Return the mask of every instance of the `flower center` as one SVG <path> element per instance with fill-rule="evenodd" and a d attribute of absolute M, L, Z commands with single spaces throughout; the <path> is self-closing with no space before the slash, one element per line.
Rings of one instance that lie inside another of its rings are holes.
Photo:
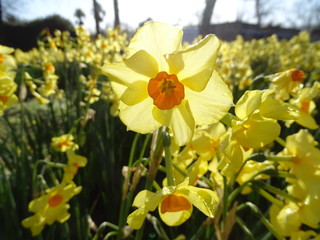
<path fill-rule="evenodd" d="M 192 206 L 189 201 L 185 197 L 173 194 L 169 195 L 163 199 L 160 206 L 161 208 L 161 212 L 162 214 L 168 212 L 176 212 L 190 209 Z"/>
<path fill-rule="evenodd" d="M 3 54 L 0 53 L 0 64 L 4 62 L 4 58 Z"/>
<path fill-rule="evenodd" d="M 45 65 L 45 69 L 47 72 L 54 73 L 55 69 L 53 64 L 50 63 Z"/>
<path fill-rule="evenodd" d="M 58 144 L 58 148 L 61 149 L 64 147 L 68 148 L 72 145 L 71 144 L 68 140 L 64 140 L 66 141 L 63 141 Z"/>
<path fill-rule="evenodd" d="M 179 81 L 175 74 L 170 75 L 165 72 L 159 72 L 155 78 L 150 79 L 148 86 L 148 92 L 149 96 L 153 99 L 153 103 L 161 110 L 168 110 L 172 108 L 177 105 L 179 105 L 184 98 L 184 86 Z"/>
<path fill-rule="evenodd" d="M 303 71 L 296 69 L 292 71 L 290 76 L 291 76 L 292 81 L 297 82 L 302 82 L 305 76 Z"/>
<path fill-rule="evenodd" d="M 310 101 L 309 100 L 305 100 L 301 102 L 300 110 L 303 112 L 308 114 L 309 112 Z"/>
<path fill-rule="evenodd" d="M 59 205 L 63 200 L 63 196 L 59 194 L 57 194 L 53 195 L 50 199 L 49 197 L 48 203 L 50 207 L 54 207 Z"/>
<path fill-rule="evenodd" d="M 9 99 L 9 97 L 7 96 L 0 96 L 0 102 L 4 103 L 5 104 Z"/>

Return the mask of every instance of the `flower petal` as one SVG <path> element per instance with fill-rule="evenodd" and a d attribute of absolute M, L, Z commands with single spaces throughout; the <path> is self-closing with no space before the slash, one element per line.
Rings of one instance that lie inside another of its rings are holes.
<path fill-rule="evenodd" d="M 279 136 L 281 128 L 277 121 L 273 119 L 264 118 L 258 113 L 253 113 L 248 119 L 248 120 L 238 126 L 244 128 L 239 131 L 235 130 L 236 133 L 235 136 L 238 142 L 243 146 L 249 148 L 256 148 L 254 149 L 260 148 L 272 142 L 275 138 Z"/>
<path fill-rule="evenodd" d="M 191 89 L 195 91 L 202 91 L 206 86 L 211 76 L 214 69 L 215 63 L 220 45 L 218 38 L 214 35 L 208 35 L 198 43 L 182 51 L 176 52 L 169 55 L 167 61 L 170 67 L 170 73 L 176 74 L 181 82 L 183 84 Z"/>
<path fill-rule="evenodd" d="M 159 206 L 158 210 L 159 208 L 159 214 L 161 219 L 166 225 L 171 226 L 178 226 L 182 224 L 187 220 L 189 219 L 192 213 L 193 209 L 192 204 L 191 206 L 188 210 L 184 210 L 175 212 L 169 212 L 161 213 L 160 208 Z"/>
<path fill-rule="evenodd" d="M 124 61 L 124 62 L 127 67 L 140 74 L 142 74 L 150 78 L 155 77 L 159 71 L 157 62 L 155 60 L 149 53 L 143 50 L 141 50 L 137 52 L 132 56 Z"/>
<path fill-rule="evenodd" d="M 298 119 L 295 120 L 297 123 L 304 127 L 311 129 L 315 129 L 319 128 L 319 126 L 313 117 L 314 116 L 312 116 L 301 111 L 300 110 L 300 115 Z"/>
<path fill-rule="evenodd" d="M 124 91 L 120 99 L 122 101 L 127 105 L 132 106 L 136 104 L 137 104 L 145 99 L 149 96 L 148 93 L 147 88 L 148 86 L 148 82 L 144 81 L 136 81 L 128 85 L 127 89 Z"/>
<path fill-rule="evenodd" d="M 127 222 L 132 229 L 140 229 L 143 223 L 148 212 L 145 208 L 139 208 L 130 214 L 127 218 Z"/>
<path fill-rule="evenodd" d="M 127 127 L 129 131 L 130 130 L 144 134 L 149 133 L 155 130 L 160 127 L 161 127 L 161 123 L 154 119 L 152 114 L 152 110 L 154 107 L 153 103 L 151 98 L 146 98 L 146 99 L 139 103 L 133 106 L 128 106 L 122 102 L 121 101 L 119 106 L 120 110 L 119 116 L 120 118 Z"/>
<path fill-rule="evenodd" d="M 296 119 L 299 115 L 297 111 L 288 104 L 281 101 L 277 99 L 273 99 L 269 98 L 262 102 L 259 108 L 260 113 L 265 117 L 271 118 L 279 120 L 285 120 Z"/>
<path fill-rule="evenodd" d="M 188 99 L 192 114 L 194 117 L 195 123 L 200 125 L 209 124 L 219 121 L 228 111 L 233 104 L 232 101 L 233 99 L 232 94 L 228 87 L 223 81 L 220 77 L 218 73 L 214 71 L 205 89 L 200 92 L 196 92 L 189 89 L 185 87 L 185 93 L 186 99 Z"/>
<path fill-rule="evenodd" d="M 158 63 L 161 70 L 166 71 L 167 65 L 164 56 L 166 54 L 181 50 L 181 44 L 183 32 L 180 28 L 172 26 L 168 24 L 164 23 L 150 21 L 150 22 L 145 23 L 142 27 L 138 29 L 136 33 L 130 42 L 128 49 L 128 53 L 130 57 L 136 52 L 140 50 L 144 50 L 153 56 Z"/>
<path fill-rule="evenodd" d="M 202 212 L 209 217 L 213 218 L 215 213 L 216 207 L 218 203 L 218 198 L 217 193 L 211 190 L 207 189 L 190 186 L 188 186 L 184 191 L 183 189 L 183 194 L 188 198 L 190 202 Z"/>
<path fill-rule="evenodd" d="M 258 109 L 261 103 L 261 99 L 263 92 L 263 91 L 258 90 L 255 90 L 251 91 L 246 91 L 238 101 L 235 107 L 235 112 L 236 116 L 240 118 L 240 119 L 244 119 L 256 110 Z"/>
<path fill-rule="evenodd" d="M 110 80 L 113 89 L 116 95 L 117 95 L 119 99 L 123 93 L 126 89 L 128 85 L 136 81 L 140 80 L 149 81 L 149 78 L 144 75 L 137 72 L 129 68 L 123 63 L 114 63 L 112 64 L 105 64 L 102 68 L 102 73 L 106 75 Z"/>
<path fill-rule="evenodd" d="M 149 201 L 149 200 L 156 194 L 152 192 L 147 190 L 143 190 L 139 192 L 134 199 L 132 206 L 137 207 L 141 207 L 145 205 L 145 203 Z"/>
<path fill-rule="evenodd" d="M 155 119 L 161 123 L 162 125 L 167 126 L 173 131 L 173 135 L 176 143 L 180 146 L 187 144 L 191 139 L 194 131 L 195 123 L 187 100 L 183 100 L 181 104 L 169 110 L 161 110 L 156 107 L 154 107 L 153 111 L 153 115 Z"/>

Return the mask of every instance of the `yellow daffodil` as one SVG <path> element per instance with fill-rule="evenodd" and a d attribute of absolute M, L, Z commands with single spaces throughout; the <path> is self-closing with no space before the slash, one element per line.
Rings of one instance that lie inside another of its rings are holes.
<path fill-rule="evenodd" d="M 217 194 L 213 191 L 208 189 L 194 187 L 188 185 L 189 180 L 187 179 L 183 182 L 176 186 L 163 187 L 163 188 L 155 193 L 145 190 L 138 193 L 133 202 L 133 206 L 138 207 L 138 209 L 131 213 L 127 218 L 127 222 L 132 229 L 139 229 L 142 225 L 145 218 L 149 211 L 153 211 L 158 207 L 159 214 L 163 222 L 170 226 L 176 226 L 180 225 L 190 218 L 194 206 L 196 207 L 206 215 L 211 218 L 213 218 L 215 213 L 216 207 L 218 200 Z"/>
<path fill-rule="evenodd" d="M 312 87 L 308 88 L 303 88 L 299 93 L 296 98 L 290 100 L 290 102 L 293 106 L 297 108 L 299 112 L 299 117 L 294 121 L 301 125 L 310 129 L 315 129 L 319 128 L 319 126 L 316 121 L 312 115 L 312 112 L 316 109 L 316 105 L 314 101 L 313 100 L 314 98 L 319 97 L 320 89 L 320 84 L 319 82 L 315 82 Z"/>
<path fill-rule="evenodd" d="M 6 109 L 19 101 L 17 97 L 14 93 L 15 92 L 17 88 L 17 84 L 8 76 L 3 76 L 1 77 L 0 78 L 0 116 L 2 115 L 5 110 Z"/>
<path fill-rule="evenodd" d="M 208 126 L 197 128 L 191 142 L 191 146 L 202 159 L 206 160 L 210 160 L 216 156 L 216 150 L 219 150 L 220 146 L 221 137 L 226 133 L 226 129 L 222 123 L 218 122 L 219 123 L 212 124 Z"/>
<path fill-rule="evenodd" d="M 250 161 L 247 161 L 241 170 L 236 180 L 240 185 L 241 185 L 248 181 L 252 179 L 253 176 L 259 172 L 264 170 L 267 169 L 272 169 L 274 168 L 272 164 L 270 162 L 266 161 L 262 162 L 257 162 L 252 160 L 248 160 Z M 259 180 L 266 179 L 270 178 L 270 176 L 265 174 L 260 174 L 254 179 Z M 251 188 L 246 186 L 243 189 L 242 194 L 247 194 L 251 192 Z"/>
<path fill-rule="evenodd" d="M 255 91 L 246 91 L 243 95 L 238 101 L 235 107 L 235 113 L 239 120 L 232 120 L 232 138 L 236 140 L 239 144 L 246 148 L 260 148 L 272 142 L 275 138 L 279 136 L 280 132 L 280 126 L 274 118 L 278 119 L 278 117 L 284 118 L 288 115 L 286 107 L 278 107 L 272 112 L 271 106 L 275 106 L 273 101 L 269 102 L 269 98 L 264 97 L 269 93 L 265 91 L 253 90 Z M 285 114 L 281 113 L 285 111 Z"/>
<path fill-rule="evenodd" d="M 219 75 L 214 69 L 216 59 L 220 45 L 219 40 L 213 35 L 208 35 L 196 44 L 184 49 L 181 47 L 182 30 L 164 23 L 154 22 L 148 22 L 139 29 L 131 41 L 128 48 L 128 58 L 124 62 L 104 65 L 102 71 L 110 80 L 114 91 L 120 100 L 120 118 L 130 130 L 142 133 L 151 132 L 162 126 L 168 126 L 172 131 L 175 139 L 180 146 L 188 143 L 191 139 L 196 125 L 210 124 L 219 121 L 227 112 L 232 104 L 232 95 L 226 84 L 222 80 Z"/>
<path fill-rule="evenodd" d="M 57 151 L 61 152 L 65 152 L 70 149 L 72 150 L 76 150 L 78 147 L 78 145 L 77 144 L 73 142 L 74 138 L 72 134 L 65 134 L 57 137 L 53 137 L 51 141 L 51 146 Z"/>
<path fill-rule="evenodd" d="M 67 153 L 68 162 L 66 167 L 64 169 L 64 174 L 62 182 L 68 183 L 72 182 L 73 179 L 76 174 L 77 174 L 79 167 L 84 167 L 87 163 L 87 158 L 83 156 L 75 154 L 73 150 L 68 150 Z"/>
<path fill-rule="evenodd" d="M 61 223 L 67 221 L 70 216 L 68 212 L 69 206 L 68 202 L 73 196 L 77 194 L 81 191 L 81 187 L 77 187 L 74 183 L 70 184 L 61 184 L 55 187 L 46 190 L 46 194 L 39 197 L 39 198 L 32 200 L 29 204 L 29 211 L 30 211 L 36 214 L 27 218 L 22 221 L 22 225 L 26 228 L 30 228 L 33 236 L 40 234 L 46 224 L 50 225 L 57 221 Z"/>
<path fill-rule="evenodd" d="M 305 77 L 305 76 L 304 72 L 298 69 L 290 69 L 267 77 L 270 79 L 271 83 L 271 89 L 275 89 L 276 92 L 280 99 L 287 100 L 290 96 L 291 95 L 295 95 L 302 86 L 301 82 L 302 83 Z"/>
<path fill-rule="evenodd" d="M 317 143 L 314 139 L 312 135 L 305 129 L 301 129 L 298 133 L 291 135 L 286 138 L 286 146 L 284 150 L 277 155 L 282 156 L 292 156 L 292 161 L 280 162 L 280 164 L 291 170 L 289 171 L 296 175 L 297 178 L 305 182 L 308 187 L 313 186 L 315 177 L 319 175 L 320 157 L 320 150 L 316 147 Z"/>
<path fill-rule="evenodd" d="M 289 203 L 285 205 L 281 208 L 275 205 L 272 205 L 269 211 L 270 217 L 270 221 L 275 230 L 282 236 L 290 236 L 292 232 L 297 232 L 299 229 L 301 225 L 301 221 L 299 211 L 299 207 L 296 203 L 289 202 Z"/>
<path fill-rule="evenodd" d="M 0 46 L 0 77 L 5 76 L 14 77 L 14 75 L 13 71 L 16 67 L 16 62 L 13 56 L 10 55 L 14 52 L 14 49 L 12 48 L 1 45 Z"/>
<path fill-rule="evenodd" d="M 319 199 L 319 193 L 320 189 L 319 186 L 320 182 L 320 178 L 319 173 L 318 175 L 314 175 L 312 184 L 311 182 L 307 183 L 303 180 L 299 179 L 295 182 L 287 187 L 288 193 L 301 201 L 298 203 L 299 209 L 300 219 L 301 223 L 309 226 L 315 229 L 317 228 L 320 222 L 320 218 Z"/>

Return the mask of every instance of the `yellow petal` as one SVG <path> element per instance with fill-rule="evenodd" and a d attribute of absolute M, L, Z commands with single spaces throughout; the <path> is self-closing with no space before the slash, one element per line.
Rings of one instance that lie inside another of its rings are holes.
<path fill-rule="evenodd" d="M 187 220 L 189 219 L 192 213 L 193 209 L 192 204 L 191 206 L 188 210 L 184 210 L 175 212 L 169 212 L 161 213 L 160 208 L 159 206 L 158 210 L 159 208 L 159 214 L 161 219 L 166 225 L 171 226 L 178 226 L 182 224 Z"/>
<path fill-rule="evenodd" d="M 175 141 L 180 146 L 187 144 L 191 140 L 193 133 L 195 125 L 193 117 L 189 106 L 188 101 L 184 100 L 181 104 L 169 110 L 161 110 L 156 107 L 153 110 L 153 114 L 154 118 L 162 124 L 162 125 L 167 126 L 172 130 Z"/>
<path fill-rule="evenodd" d="M 194 91 L 202 91 L 206 86 L 211 76 L 215 66 L 215 62 L 217 57 L 218 51 L 220 47 L 220 43 L 217 37 L 211 34 L 206 37 L 194 45 L 181 51 L 173 53 L 169 55 L 167 61 L 170 67 L 170 72 L 176 74 L 181 82 L 181 83 Z"/>
<path fill-rule="evenodd" d="M 120 118 L 127 127 L 129 131 L 130 130 L 144 134 L 149 133 L 161 127 L 161 123 L 154 119 L 152 114 L 152 110 L 154 107 L 153 103 L 151 98 L 146 98 L 146 99 L 139 103 L 133 106 L 129 106 L 124 104 L 125 103 L 120 102 L 120 111 L 119 116 Z"/>
<path fill-rule="evenodd" d="M 193 91 L 188 88 L 185 88 L 185 98 L 188 99 L 191 111 L 193 115 L 196 125 L 202 125 L 214 123 L 219 121 L 228 111 L 233 104 L 232 102 L 233 100 L 232 94 L 227 85 L 223 81 L 217 72 L 214 71 L 206 87 L 203 91 L 199 92 Z"/>
<path fill-rule="evenodd" d="M 127 218 L 127 222 L 132 229 L 140 229 L 143 223 L 148 212 L 145 208 L 139 208 L 130 214 Z"/>
<path fill-rule="evenodd" d="M 22 222 L 22 226 L 26 228 L 30 228 L 33 236 L 39 235 L 43 229 L 45 224 L 45 218 L 40 215 L 36 214 L 23 220 Z"/>
<path fill-rule="evenodd" d="M 259 108 L 260 113 L 265 117 L 271 118 L 279 120 L 286 120 L 295 119 L 299 116 L 298 112 L 289 105 L 279 100 L 275 99 L 266 99 L 266 100 L 262 102 Z"/>
<path fill-rule="evenodd" d="M 157 62 L 155 60 L 150 54 L 143 50 L 141 50 L 137 52 L 132 56 L 124 61 L 125 65 L 129 68 L 138 73 L 146 76 L 150 78 L 152 78 L 156 76 L 159 71 Z"/>
<path fill-rule="evenodd" d="M 275 138 L 279 136 L 281 128 L 280 127 L 276 120 L 266 118 L 262 118 L 259 113 L 255 113 L 250 116 L 250 118 L 242 124 L 243 130 L 236 133 L 236 138 L 239 143 L 243 146 L 249 148 L 260 148 L 272 142 Z"/>
<path fill-rule="evenodd" d="M 192 186 L 188 186 L 183 192 L 183 193 L 195 207 L 196 207 L 207 216 L 213 218 L 216 210 L 217 205 L 219 200 L 217 195 L 214 191 L 207 189 L 194 187 Z"/>
<path fill-rule="evenodd" d="M 141 207 L 145 205 L 145 203 L 149 201 L 149 200 L 156 194 L 152 192 L 147 190 L 143 190 L 139 192 L 136 196 L 133 202 L 132 206 L 139 207 Z"/>
<path fill-rule="evenodd" d="M 146 23 L 142 27 L 138 29 L 136 33 L 130 42 L 128 48 L 128 52 L 129 56 L 140 50 L 144 50 L 150 54 L 156 60 L 159 65 L 159 68 L 163 71 L 167 71 L 167 64 L 164 55 L 177 51 L 181 50 L 181 44 L 183 32 L 180 28 L 169 25 L 169 24 L 151 21 Z"/>
<path fill-rule="evenodd" d="M 124 91 L 120 99 L 122 101 L 127 105 L 132 106 L 142 101 L 148 97 L 148 92 L 147 90 L 148 82 L 144 81 L 136 81 L 128 85 L 127 89 Z"/>
<path fill-rule="evenodd" d="M 294 120 L 299 124 L 307 128 L 311 129 L 315 129 L 319 128 L 319 126 L 316 122 L 314 118 L 312 116 L 301 111 L 300 112 L 300 117 L 298 119 Z"/>
<path fill-rule="evenodd" d="M 240 119 L 244 119 L 256 110 L 258 109 L 261 103 L 261 99 L 263 92 L 259 90 L 254 90 L 252 91 L 246 91 L 238 101 L 235 107 L 235 112 L 236 116 L 240 118 Z"/>
<path fill-rule="evenodd" d="M 149 77 L 146 77 L 146 76 L 135 71 L 129 68 L 123 63 L 115 63 L 111 64 L 105 64 L 102 68 L 102 73 L 106 75 L 110 80 L 111 82 L 112 88 L 119 99 L 123 93 L 126 89 L 128 85 L 136 81 L 149 81 Z"/>

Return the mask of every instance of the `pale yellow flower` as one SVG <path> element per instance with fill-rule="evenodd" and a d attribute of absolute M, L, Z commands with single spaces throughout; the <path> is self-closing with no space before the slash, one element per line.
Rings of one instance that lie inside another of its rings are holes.
<path fill-rule="evenodd" d="M 129 44 L 128 57 L 124 62 L 104 65 L 102 69 L 103 73 L 107 75 L 111 82 L 114 92 L 120 100 L 120 117 L 130 130 L 142 133 L 149 133 L 162 126 L 168 126 L 172 131 L 175 139 L 180 146 L 188 143 L 191 139 L 196 125 L 210 124 L 219 121 L 227 112 L 232 104 L 232 97 L 231 92 L 214 69 L 216 59 L 220 44 L 218 39 L 214 35 L 210 35 L 195 44 L 183 50 L 181 45 L 182 33 L 181 29 L 160 22 L 149 22 L 139 29 Z"/>

